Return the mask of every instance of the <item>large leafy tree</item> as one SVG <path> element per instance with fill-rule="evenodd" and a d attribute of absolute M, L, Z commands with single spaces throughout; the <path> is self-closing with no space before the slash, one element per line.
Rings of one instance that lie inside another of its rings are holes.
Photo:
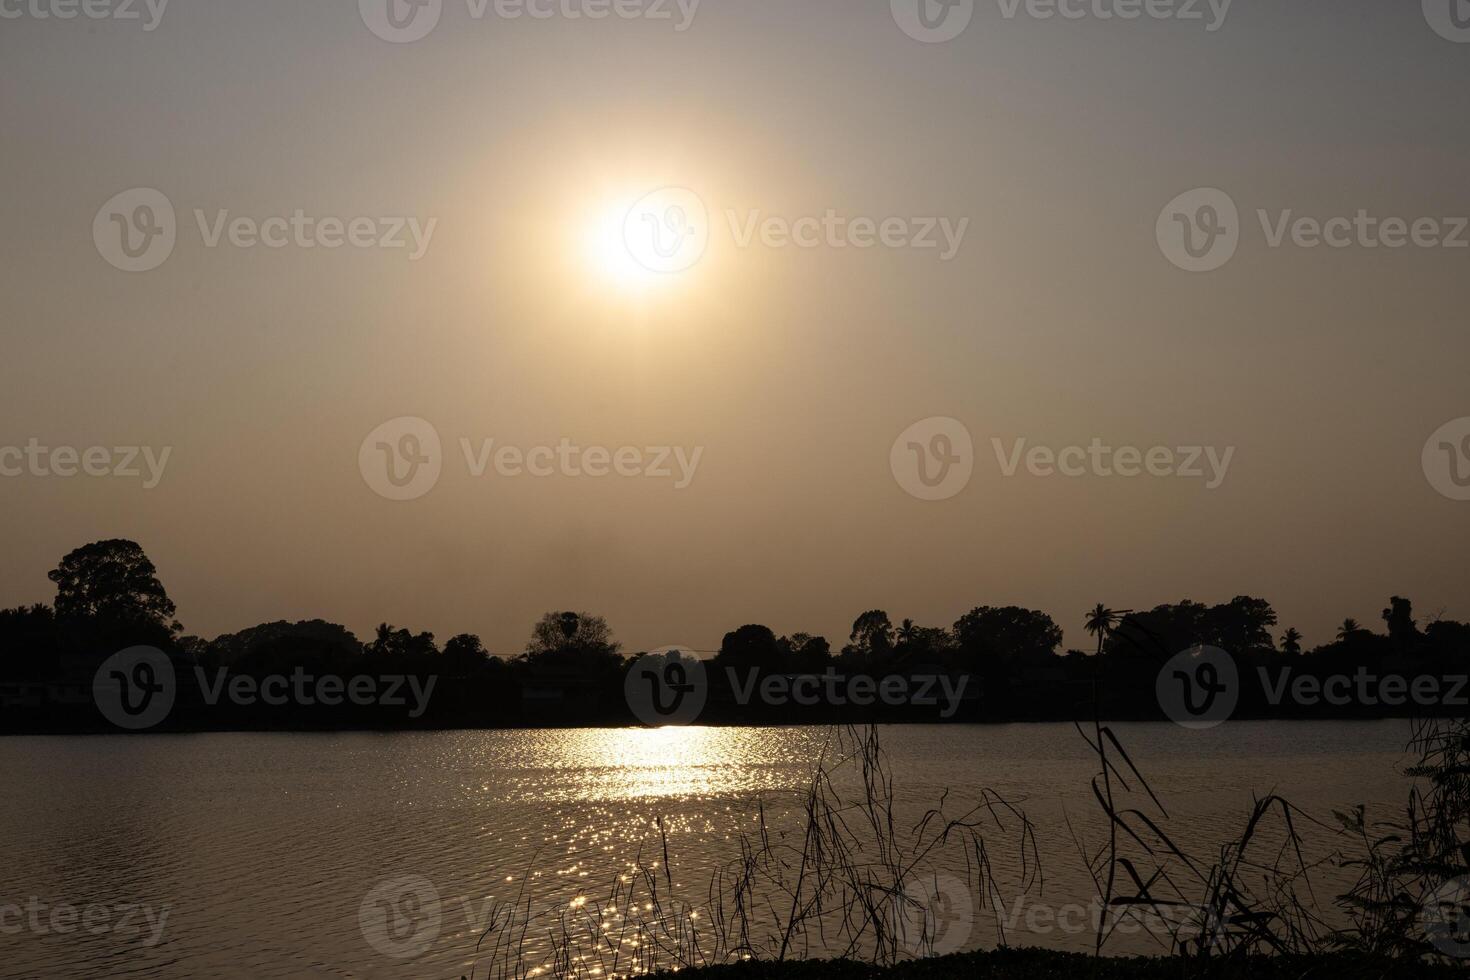
<path fill-rule="evenodd" d="M 1000 607 L 981 606 L 973 609 L 954 622 L 953 633 L 963 655 L 976 664 L 993 666 L 1020 658 L 1048 657 L 1053 655 L 1062 638 L 1062 631 L 1047 614 L 1014 606 Z"/>
<path fill-rule="evenodd" d="M 778 640 L 778 648 L 788 660 L 794 670 L 813 673 L 821 672 L 830 664 L 832 657 L 829 643 L 825 637 L 817 636 L 803 632 L 798 632 Z"/>
<path fill-rule="evenodd" d="M 721 664 L 744 669 L 753 668 L 772 670 L 790 666 L 783 663 L 777 640 L 772 630 L 761 624 L 747 624 L 724 635 L 716 660 Z"/>
<path fill-rule="evenodd" d="M 548 612 L 536 624 L 521 661 L 533 667 L 591 675 L 601 672 L 615 671 L 621 667 L 620 644 L 614 640 L 612 631 L 604 618 L 581 612 Z"/>
<path fill-rule="evenodd" d="M 1236 596 L 1229 603 L 1212 607 L 1205 617 L 1206 635 L 1203 640 L 1233 652 L 1243 652 L 1249 650 L 1271 650 L 1274 646 L 1271 632 L 1279 620 L 1269 601 L 1248 596 Z"/>
<path fill-rule="evenodd" d="M 1239 656 L 1249 651 L 1268 651 L 1274 649 L 1272 629 L 1277 623 L 1277 614 L 1267 601 L 1247 596 L 1237 596 L 1228 603 L 1209 606 L 1187 599 L 1175 604 L 1159 605 L 1147 611 L 1126 616 L 1114 627 L 1106 649 L 1108 653 L 1122 653 L 1153 658 L 1165 658 L 1198 644 L 1217 646 Z"/>
<path fill-rule="evenodd" d="M 613 640 L 612 631 L 603 617 L 580 612 L 547 612 L 536 625 L 525 652 L 527 657 L 534 658 L 539 655 L 569 650 L 592 650 L 601 652 L 616 653 L 620 645 Z"/>
<path fill-rule="evenodd" d="M 446 663 L 451 670 L 462 673 L 470 673 L 484 666 L 491 659 L 479 637 L 473 634 L 457 634 L 449 639 L 444 646 L 443 655 Z"/>
<path fill-rule="evenodd" d="M 895 632 L 887 613 L 882 610 L 870 610 L 863 613 L 854 621 L 850 636 L 850 647 L 870 657 L 883 656 L 890 652 L 894 644 Z"/>
<path fill-rule="evenodd" d="M 158 626 L 174 634 L 183 628 L 175 620 L 176 608 L 158 577 L 155 566 L 136 542 L 123 539 L 111 539 L 88 544 L 65 555 L 57 568 L 48 573 L 48 578 L 57 585 L 55 609 L 58 616 L 116 623 Z"/>

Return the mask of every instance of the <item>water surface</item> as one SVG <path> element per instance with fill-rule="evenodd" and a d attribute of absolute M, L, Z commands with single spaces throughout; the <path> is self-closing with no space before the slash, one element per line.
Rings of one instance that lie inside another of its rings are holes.
<path fill-rule="evenodd" d="M 457 977 L 470 971 L 489 904 L 521 896 L 541 907 L 601 896 L 635 862 L 660 858 L 659 819 L 668 838 L 671 882 L 691 907 L 703 902 L 710 872 L 735 857 L 739 835 L 755 831 L 759 803 L 774 835 L 800 834 L 800 803 L 818 758 L 833 751 L 832 731 L 818 728 L 673 728 L 404 733 L 153 735 L 1 738 L 0 905 L 0 974 L 12 976 L 263 977 Z M 1205 852 L 1240 831 L 1254 797 L 1275 790 L 1320 819 L 1363 801 L 1383 813 L 1404 801 L 1407 722 L 1236 722 L 1198 733 L 1165 724 L 1121 724 L 1119 735 L 1168 808 L 1170 833 Z M 1035 824 L 1044 877 L 1020 900 L 1022 908 L 1089 903 L 1095 893 L 1072 836 L 1096 846 L 1104 829 L 1088 786 L 1097 760 L 1070 724 L 907 726 L 881 729 L 902 816 L 915 818 L 949 789 L 951 814 L 978 800 L 982 786 L 1022 807 Z M 364 937 L 362 907 L 374 887 L 407 876 L 429 881 L 438 900 L 438 920 L 418 956 L 392 959 Z M 1012 914 L 1010 943 L 1090 949 L 1091 932 Z M 1014 913 L 1023 876 L 1012 828 L 987 829 L 1002 894 Z M 134 929 L 89 930 L 48 915 L 55 906 L 108 908 L 114 923 L 132 905 L 154 916 L 133 912 Z M 969 948 L 996 941 L 990 911 L 978 903 Z M 1329 894 L 1352 877 L 1328 866 L 1318 873 Z M 1115 953 L 1150 949 L 1144 936 L 1118 936 Z M 1327 831 L 1313 829 L 1315 855 L 1335 845 Z"/>

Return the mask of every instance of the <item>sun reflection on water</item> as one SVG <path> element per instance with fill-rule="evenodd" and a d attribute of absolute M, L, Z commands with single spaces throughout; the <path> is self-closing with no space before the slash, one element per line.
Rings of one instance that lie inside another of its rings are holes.
<path fill-rule="evenodd" d="M 764 730 L 695 726 L 685 727 L 563 730 L 537 733 L 535 753 L 509 758 L 481 758 L 502 772 L 498 785 L 479 784 L 481 791 L 497 798 L 533 796 L 546 801 L 607 802 L 622 800 L 699 797 L 757 793 L 791 785 L 794 774 L 804 771 L 822 750 L 821 734 L 800 733 L 776 739 Z M 498 755 L 502 744 L 480 750 Z"/>

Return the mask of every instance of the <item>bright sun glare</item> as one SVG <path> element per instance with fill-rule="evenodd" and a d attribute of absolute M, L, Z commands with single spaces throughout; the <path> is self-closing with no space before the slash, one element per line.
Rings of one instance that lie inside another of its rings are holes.
<path fill-rule="evenodd" d="M 594 217 L 586 231 L 584 246 L 589 260 L 593 267 L 604 280 L 625 289 L 642 290 L 666 282 L 671 278 L 670 274 L 653 271 L 638 261 L 625 238 L 625 223 L 632 201 L 624 200 L 605 207 Z"/>
<path fill-rule="evenodd" d="M 708 241 L 708 220 L 703 203 L 689 190 L 665 187 L 636 198 L 620 199 L 605 205 L 585 227 L 583 248 L 592 266 L 604 280 L 624 289 L 640 291 L 674 283 L 700 262 Z"/>

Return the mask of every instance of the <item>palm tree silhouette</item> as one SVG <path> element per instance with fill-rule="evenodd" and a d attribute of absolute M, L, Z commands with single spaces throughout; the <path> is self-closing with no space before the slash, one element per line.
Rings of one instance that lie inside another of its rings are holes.
<path fill-rule="evenodd" d="M 897 632 L 897 636 L 900 641 L 907 644 L 912 642 L 917 636 L 917 627 L 912 619 L 906 618 L 902 620 L 900 627 Z"/>
<path fill-rule="evenodd" d="M 1358 622 L 1352 618 L 1346 618 L 1339 628 L 1337 635 L 1337 640 L 1346 640 L 1350 634 L 1358 631 L 1362 628 Z"/>
<path fill-rule="evenodd" d="M 1112 610 L 1100 602 L 1086 615 L 1086 631 L 1097 636 L 1097 654 L 1102 655 L 1105 640 L 1112 635 L 1116 627 L 1123 617 L 1132 610 Z"/>
<path fill-rule="evenodd" d="M 1281 638 L 1283 652 L 1291 656 L 1299 655 L 1301 651 L 1301 643 L 1302 635 L 1295 627 L 1287 629 Z"/>

